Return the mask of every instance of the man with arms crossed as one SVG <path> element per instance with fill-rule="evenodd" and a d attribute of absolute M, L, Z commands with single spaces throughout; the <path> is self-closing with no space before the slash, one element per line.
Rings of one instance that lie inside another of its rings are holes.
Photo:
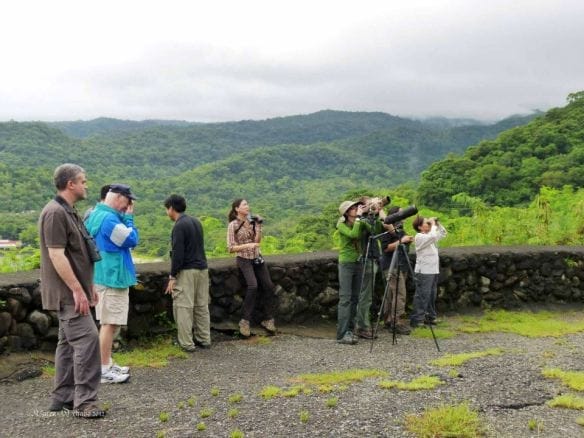
<path fill-rule="evenodd" d="M 97 407 L 97 393 L 100 380 L 100 356 L 98 332 L 89 310 L 99 299 L 93 290 L 93 263 L 87 241 L 88 236 L 81 219 L 74 208 L 75 202 L 87 198 L 87 182 L 85 172 L 80 166 L 73 164 L 63 164 L 54 171 L 54 181 L 58 195 L 44 207 L 39 218 L 39 228 L 41 255 L 41 292 L 43 309 L 57 312 L 59 323 L 59 338 L 55 355 L 55 385 L 49 410 L 56 411 L 75 408 L 74 415 L 85 418 L 99 418 L 105 416 L 105 411 Z"/>
<path fill-rule="evenodd" d="M 94 237 L 103 259 L 95 265 L 94 281 L 100 297 L 99 303 L 96 307 L 96 319 L 100 321 L 101 377 L 101 383 L 123 383 L 129 379 L 129 368 L 120 366 L 112 362 L 111 355 L 114 333 L 118 327 L 127 324 L 129 301 L 129 287 L 136 284 L 136 274 L 130 250 L 137 245 L 139 239 L 138 232 L 134 225 L 134 206 L 133 202 L 136 198 L 132 193 L 130 187 L 124 184 L 112 184 L 103 202 L 97 204 L 85 222 L 90 234 Z"/>
<path fill-rule="evenodd" d="M 186 201 L 184 197 L 173 194 L 166 199 L 164 204 L 168 216 L 175 224 L 172 231 L 171 269 L 168 283 L 165 293 L 173 296 L 173 311 L 178 333 L 178 343 L 184 351 L 192 352 L 196 350 L 196 345 L 202 348 L 210 348 L 211 343 L 210 330 L 209 295 L 209 281 L 202 225 L 198 219 L 184 214 L 186 207 Z"/>

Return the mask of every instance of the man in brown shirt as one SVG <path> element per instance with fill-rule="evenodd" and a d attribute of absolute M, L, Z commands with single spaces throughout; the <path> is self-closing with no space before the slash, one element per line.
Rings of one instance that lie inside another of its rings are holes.
<path fill-rule="evenodd" d="M 74 164 L 63 164 L 54 171 L 54 180 L 58 195 L 43 208 L 39 220 L 39 227 L 41 254 L 41 292 L 43 309 L 57 312 L 59 320 L 59 338 L 55 356 L 55 385 L 52 395 L 51 412 L 74 408 L 74 415 L 85 418 L 99 418 L 104 416 L 105 412 L 96 406 L 98 388 L 101 376 L 99 341 L 97 328 L 89 311 L 90 306 L 95 306 L 97 296 L 93 290 L 93 264 L 86 239 L 88 234 L 74 207 L 75 202 L 87 198 L 87 182 L 84 169 Z"/>

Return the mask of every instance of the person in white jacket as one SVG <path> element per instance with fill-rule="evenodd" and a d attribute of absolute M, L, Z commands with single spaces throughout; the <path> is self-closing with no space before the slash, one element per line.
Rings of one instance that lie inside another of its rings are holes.
<path fill-rule="evenodd" d="M 448 234 L 445 229 L 436 218 L 424 218 L 418 215 L 412 224 L 417 233 L 414 238 L 416 254 L 416 262 L 414 271 L 415 277 L 415 293 L 413 303 L 413 309 L 410 319 L 411 328 L 414 328 L 422 324 L 435 324 L 437 315 L 435 305 L 439 274 L 439 256 L 437 242 Z"/>

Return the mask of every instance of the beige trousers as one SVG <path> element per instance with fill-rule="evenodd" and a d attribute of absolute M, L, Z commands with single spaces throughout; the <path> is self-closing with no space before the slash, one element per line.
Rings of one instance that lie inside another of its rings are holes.
<path fill-rule="evenodd" d="M 210 326 L 209 299 L 209 278 L 207 269 L 202 270 L 198 269 L 187 269 L 179 272 L 175 286 L 172 292 L 173 302 L 173 313 L 177 328 L 179 344 L 183 347 L 192 347 L 195 339 L 199 343 L 211 345 Z"/>

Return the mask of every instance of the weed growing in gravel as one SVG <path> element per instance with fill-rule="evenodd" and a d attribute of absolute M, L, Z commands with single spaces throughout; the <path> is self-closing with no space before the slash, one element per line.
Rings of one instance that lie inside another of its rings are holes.
<path fill-rule="evenodd" d="M 443 406 L 427 409 L 420 415 L 411 414 L 406 416 L 405 421 L 405 425 L 408 430 L 420 437 L 444 437 L 473 438 L 482 435 L 478 413 L 470 408 L 465 402 L 461 404 L 452 406 Z"/>
<path fill-rule="evenodd" d="M 570 388 L 580 391 L 584 391 L 584 372 L 580 371 L 564 371 L 557 368 L 551 369 L 544 369 L 542 373 L 544 377 L 560 379 L 564 385 L 566 385 Z"/>
<path fill-rule="evenodd" d="M 310 415 L 309 411 L 305 410 L 301 410 L 299 413 L 299 417 L 301 422 L 303 423 L 307 423 L 309 421 Z"/>
<path fill-rule="evenodd" d="M 213 415 L 214 412 L 213 409 L 205 407 L 200 412 L 200 417 L 203 418 L 207 418 Z"/>
<path fill-rule="evenodd" d="M 108 412 L 111 408 L 111 402 L 107 401 L 105 402 L 103 402 L 101 406 L 102 410 L 105 410 L 103 411 Z"/>
<path fill-rule="evenodd" d="M 272 343 L 272 340 L 269 338 L 265 336 L 258 336 L 256 343 L 259 345 L 268 345 Z"/>
<path fill-rule="evenodd" d="M 584 416 L 583 416 L 576 418 L 576 423 L 579 425 L 584 427 Z"/>
<path fill-rule="evenodd" d="M 534 419 L 530 419 L 528 422 L 528 426 L 529 430 L 533 431 L 537 431 L 538 434 L 543 431 L 543 423 L 538 420 Z"/>
<path fill-rule="evenodd" d="M 438 386 L 445 383 L 435 376 L 422 376 L 417 378 L 416 378 L 409 382 L 395 381 L 390 380 L 386 381 L 382 381 L 379 383 L 379 387 L 386 389 L 396 388 L 400 390 L 407 390 L 411 391 L 422 390 L 428 390 L 433 389 Z"/>
<path fill-rule="evenodd" d="M 279 396 L 282 391 L 282 389 L 278 387 L 271 385 L 270 385 L 263 388 L 260 393 L 260 396 L 266 400 L 270 399 L 274 397 Z"/>
<path fill-rule="evenodd" d="M 239 403 L 241 402 L 243 398 L 243 394 L 240 392 L 236 392 L 238 393 L 231 394 L 228 399 L 228 402 L 231 403 Z"/>
<path fill-rule="evenodd" d="M 234 429 L 230 434 L 230 438 L 244 438 L 244 433 L 240 430 L 238 429 Z"/>
<path fill-rule="evenodd" d="M 491 355 L 499 355 L 503 354 L 503 350 L 499 348 L 493 348 L 484 351 L 469 353 L 453 354 L 447 354 L 440 358 L 429 362 L 433 365 L 442 366 L 459 366 L 472 359 L 483 357 Z"/>
<path fill-rule="evenodd" d="M 206 430 L 206 424 L 203 422 L 199 422 L 196 427 L 197 431 L 202 431 Z"/>
<path fill-rule="evenodd" d="M 165 438 L 165 432 L 163 431 L 158 431 L 156 434 L 156 438 Z"/>
<path fill-rule="evenodd" d="M 289 389 L 282 392 L 281 394 L 283 397 L 292 398 L 298 396 L 301 392 L 302 390 L 302 386 L 294 386 Z"/>
<path fill-rule="evenodd" d="M 304 395 L 307 395 L 308 396 L 312 394 L 313 392 L 314 391 L 310 388 L 306 387 L 304 387 L 302 391 Z"/>
<path fill-rule="evenodd" d="M 463 318 L 464 324 L 458 328 L 461 332 L 472 333 L 497 332 L 515 333 L 527 337 L 557 337 L 584 331 L 584 320 L 581 315 L 573 314 L 568 314 L 569 320 L 566 320 L 566 313 L 555 313 L 546 311 L 536 312 L 511 312 L 503 310 L 487 311 L 482 318 Z"/>
<path fill-rule="evenodd" d="M 239 409 L 235 408 L 230 408 L 228 412 L 228 417 L 232 419 L 237 417 L 239 414 Z"/>
<path fill-rule="evenodd" d="M 217 387 L 212 387 L 210 391 L 210 394 L 214 397 L 218 396 L 220 393 L 220 389 Z"/>
<path fill-rule="evenodd" d="M 432 331 L 426 327 L 421 326 L 412 330 L 411 336 L 415 338 L 422 338 L 427 339 L 432 338 Z M 434 334 L 437 339 L 449 339 L 454 337 L 457 335 L 454 331 L 440 327 L 441 328 L 433 328 Z"/>
<path fill-rule="evenodd" d="M 584 398 L 578 396 L 573 394 L 565 394 L 556 397 L 546 403 L 551 407 L 560 407 L 564 408 L 580 410 L 584 410 Z"/>
<path fill-rule="evenodd" d="M 177 408 L 180 409 L 184 409 L 185 407 L 185 403 L 183 401 L 179 401 L 177 404 Z"/>
<path fill-rule="evenodd" d="M 549 351 L 545 351 L 542 353 L 542 357 L 545 359 L 551 359 L 555 357 L 556 355 L 556 353 Z"/>
<path fill-rule="evenodd" d="M 188 406 L 190 407 L 194 407 L 194 406 L 196 402 L 196 397 L 192 396 L 194 397 L 189 398 L 187 401 Z"/>
<path fill-rule="evenodd" d="M 337 406 L 338 402 L 338 397 L 330 397 L 332 398 L 328 398 L 325 402 L 325 405 L 330 408 L 333 408 Z"/>
<path fill-rule="evenodd" d="M 142 342 L 139 346 L 128 352 L 116 353 L 114 355 L 117 363 L 135 367 L 146 367 L 159 368 L 167 366 L 169 359 L 173 358 L 184 359 L 188 357 L 187 353 L 181 350 L 179 346 L 173 345 L 171 338 L 158 337 L 152 340 Z"/>
<path fill-rule="evenodd" d="M 53 378 L 55 375 L 56 370 L 54 365 L 46 365 L 41 368 L 42 372 L 42 376 L 48 378 Z"/>
<path fill-rule="evenodd" d="M 159 420 L 164 423 L 169 421 L 170 415 L 168 412 L 162 411 L 159 415 Z"/>
<path fill-rule="evenodd" d="M 334 389 L 335 388 L 331 385 L 328 384 L 318 385 L 318 391 L 321 393 L 331 393 Z"/>
<path fill-rule="evenodd" d="M 366 378 L 381 377 L 385 377 L 389 374 L 385 371 L 377 369 L 351 369 L 343 371 L 338 371 L 329 373 L 311 374 L 303 374 L 291 380 L 301 383 L 318 386 L 321 385 L 339 385 L 343 384 L 347 385 L 356 382 L 360 382 Z"/>
<path fill-rule="evenodd" d="M 451 378 L 456 378 L 460 377 L 460 373 L 458 369 L 454 368 L 453 368 L 449 370 L 448 375 Z"/>

